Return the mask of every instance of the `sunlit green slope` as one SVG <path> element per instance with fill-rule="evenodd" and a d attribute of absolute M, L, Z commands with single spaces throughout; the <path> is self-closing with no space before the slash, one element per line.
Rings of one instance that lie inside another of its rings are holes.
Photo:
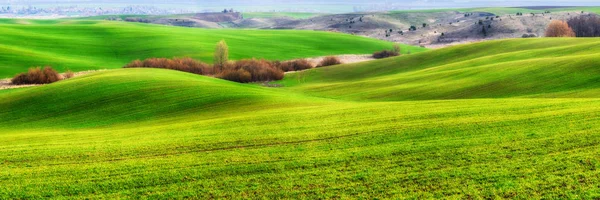
<path fill-rule="evenodd" d="M 479 43 L 446 48 L 413 55 L 404 55 L 399 57 L 371 62 L 332 67 L 291 74 L 280 82 L 294 90 L 324 97 L 360 100 L 416 100 L 439 99 L 493 98 L 508 97 L 600 97 L 600 39 L 515 39 Z"/>
<path fill-rule="evenodd" d="M 229 45 L 231 59 L 252 58 L 278 59 L 283 60 L 297 58 L 344 54 L 369 54 L 382 49 L 388 49 L 392 47 L 391 43 L 368 38 L 344 34 L 312 31 L 282 30 L 213 30 L 164 26 L 134 23 L 85 20 L 38 20 L 0 19 L 0 74 L 0 78 L 10 77 L 32 66 L 50 65 L 62 71 L 69 69 L 75 71 L 110 68 L 118 68 L 135 59 L 142 59 L 150 57 L 190 57 L 199 59 L 205 62 L 212 63 L 214 47 L 219 40 L 224 39 Z M 414 52 L 425 51 L 421 48 L 404 46 L 404 50 Z"/>
<path fill-rule="evenodd" d="M 595 71 L 591 67 L 596 46 L 594 40 L 553 40 L 511 40 L 473 44 L 360 64 L 311 70 L 297 74 L 288 74 L 283 87 L 272 88 L 236 83 L 174 71 L 155 69 L 121 69 L 102 72 L 39 87 L 4 91 L 0 93 L 0 199 L 75 198 L 79 199 L 116 198 L 208 199 L 213 198 L 291 198 L 295 199 L 356 198 L 454 198 L 508 198 L 599 199 L 600 167 L 600 98 L 595 97 Z M 514 77 L 516 87 L 508 84 L 487 89 L 477 89 L 476 85 L 502 80 L 507 76 Z M 403 88 L 405 84 L 418 84 L 435 89 L 420 94 Z M 567 66 L 545 60 L 572 58 Z M 450 96 L 451 91 L 462 91 L 464 95 Z"/>

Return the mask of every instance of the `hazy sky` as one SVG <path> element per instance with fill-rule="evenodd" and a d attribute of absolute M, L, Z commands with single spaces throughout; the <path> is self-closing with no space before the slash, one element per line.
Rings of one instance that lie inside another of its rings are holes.
<path fill-rule="evenodd" d="M 408 9 L 438 8 L 449 7 L 484 7 L 503 6 L 507 7 L 522 6 L 600 6 L 600 0 L 0 0 L 0 5 L 42 5 L 47 6 L 58 5 L 62 6 L 67 5 L 77 5 L 81 6 L 90 5 L 151 5 L 176 7 L 187 8 L 196 10 L 206 8 L 226 7 L 237 8 L 240 10 L 248 9 L 283 10 L 287 8 L 291 9 L 304 8 L 318 9 L 321 7 L 325 10 L 330 10 L 335 6 L 339 6 L 341 11 L 357 6 L 371 6 L 375 7 L 380 6 L 391 5 Z"/>

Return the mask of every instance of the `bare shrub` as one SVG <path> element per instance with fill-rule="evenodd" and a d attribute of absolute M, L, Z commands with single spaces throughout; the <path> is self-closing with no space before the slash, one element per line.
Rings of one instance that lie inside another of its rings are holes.
<path fill-rule="evenodd" d="M 52 68 L 52 67 L 47 66 L 42 69 L 41 67 L 30 68 L 27 73 L 22 73 L 17 75 L 11 80 L 12 84 L 18 85 L 29 84 L 46 84 L 55 82 L 60 80 L 61 78 L 60 74 L 53 69 Z"/>
<path fill-rule="evenodd" d="M 21 73 L 12 78 L 11 83 L 17 85 L 30 84 L 29 81 L 28 74 L 26 73 Z"/>
<path fill-rule="evenodd" d="M 65 79 L 69 79 L 74 77 L 74 73 L 70 70 L 68 70 L 64 73 L 63 78 Z"/>
<path fill-rule="evenodd" d="M 393 51 L 388 50 L 384 50 L 382 51 L 381 51 L 373 53 L 372 57 L 376 59 L 380 59 L 385 58 L 397 56 L 400 54 Z"/>
<path fill-rule="evenodd" d="M 216 77 L 243 83 L 250 82 L 281 80 L 285 73 L 272 62 L 265 60 L 250 59 L 224 63 L 223 70 L 215 70 L 215 68 L 201 62 L 188 58 L 176 58 L 172 59 L 160 58 L 150 58 L 145 60 L 135 60 L 123 67 L 126 68 L 158 68 L 169 69 L 204 75 L 216 75 Z M 295 62 L 297 64 L 303 63 L 303 61 Z M 246 74 L 250 74 L 250 78 L 247 78 Z M 300 67 L 295 65 L 292 67 Z"/>
<path fill-rule="evenodd" d="M 548 26 L 546 30 L 545 36 L 548 37 L 575 37 L 575 33 L 574 32 L 569 26 L 566 22 L 558 20 L 553 20 Z"/>
<path fill-rule="evenodd" d="M 43 76 L 45 79 L 45 81 L 40 84 L 48 83 L 52 83 L 61 80 L 62 78 L 60 74 L 52 68 L 50 67 L 44 67 L 42 72 Z"/>
<path fill-rule="evenodd" d="M 215 49 L 214 56 L 214 65 L 216 69 L 221 71 L 228 61 L 229 53 L 228 45 L 226 44 L 225 40 L 221 40 L 217 45 Z"/>
<path fill-rule="evenodd" d="M 284 73 L 281 69 L 277 68 L 272 62 L 265 60 L 249 59 L 244 60 L 240 60 L 226 65 L 224 71 L 234 71 L 243 70 L 248 72 L 251 74 L 251 78 L 250 82 L 270 81 L 283 79 Z"/>
<path fill-rule="evenodd" d="M 330 56 L 326 57 L 321 61 L 317 67 L 323 67 L 337 65 L 342 64 L 341 60 L 337 57 L 333 56 Z"/>
<path fill-rule="evenodd" d="M 216 75 L 217 78 L 223 79 L 236 82 L 242 83 L 246 83 L 251 82 L 252 78 L 252 76 L 249 72 L 242 69 L 238 70 L 232 70 L 226 69 L 228 70 L 225 70 Z"/>
<path fill-rule="evenodd" d="M 141 61 L 139 60 L 135 60 L 128 64 L 123 67 L 126 68 L 158 68 L 175 70 L 187 72 L 196 74 L 205 75 L 213 74 L 213 69 L 207 64 L 194 60 L 190 58 L 176 58 L 172 59 L 162 58 L 151 58 Z"/>
<path fill-rule="evenodd" d="M 282 62 L 277 61 L 273 62 L 274 65 L 281 70 L 285 72 L 294 71 L 299 71 L 313 68 L 313 65 L 306 59 L 299 59 L 297 60 L 289 61 L 281 63 Z"/>

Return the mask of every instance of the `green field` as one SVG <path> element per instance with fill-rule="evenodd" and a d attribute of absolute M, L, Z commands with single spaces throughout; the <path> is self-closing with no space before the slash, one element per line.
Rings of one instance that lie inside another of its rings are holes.
<path fill-rule="evenodd" d="M 190 57 L 198 59 L 212 64 L 214 47 L 219 40 L 225 39 L 229 46 L 231 59 L 258 58 L 286 60 L 296 58 L 312 57 L 328 55 L 351 54 L 368 54 L 384 49 L 390 49 L 393 45 L 388 42 L 346 34 L 311 31 L 283 30 L 238 30 L 228 29 L 220 30 L 187 28 L 123 22 L 88 20 L 36 20 L 0 19 L 0 31 L 2 35 L 0 39 L 0 78 L 11 77 L 33 66 L 51 65 L 60 71 L 70 70 L 77 71 L 109 68 L 119 68 L 132 60 L 153 57 Z M 411 47 L 403 45 L 403 50 L 415 52 L 426 50 L 418 47 Z"/>
<path fill-rule="evenodd" d="M 572 7 L 570 8 L 561 8 L 549 9 L 550 11 L 557 12 L 563 11 L 576 12 L 580 12 L 582 11 L 589 12 L 597 14 L 600 14 L 600 7 Z"/>
<path fill-rule="evenodd" d="M 291 198 L 310 199 L 333 198 L 407 198 L 494 199 L 498 198 L 537 199 L 600 199 L 600 62 L 599 39 L 515 39 L 463 45 L 364 63 L 322 68 L 289 74 L 273 88 L 252 84 L 241 84 L 181 72 L 158 69 L 119 69 L 100 72 L 40 87 L 0 91 L 0 199 L 76 198 L 89 199 L 105 198 L 164 199 L 191 198 Z"/>

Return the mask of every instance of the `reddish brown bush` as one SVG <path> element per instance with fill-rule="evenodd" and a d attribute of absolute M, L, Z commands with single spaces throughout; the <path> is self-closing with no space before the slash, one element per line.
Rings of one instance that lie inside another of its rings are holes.
<path fill-rule="evenodd" d="M 27 73 L 21 73 L 17 75 L 11 80 L 12 84 L 19 85 L 26 84 L 30 84 L 29 81 L 29 79 Z"/>
<path fill-rule="evenodd" d="M 62 76 L 56 71 L 50 67 L 44 67 L 42 72 L 44 79 L 45 77 L 45 82 L 43 83 L 50 83 L 58 81 L 62 79 Z"/>
<path fill-rule="evenodd" d="M 38 67 L 34 68 L 30 68 L 27 73 L 23 73 L 19 74 L 12 79 L 11 82 L 16 85 L 31 84 L 46 84 L 55 82 L 60 80 L 61 78 L 60 74 L 58 74 L 55 70 L 48 66 L 43 68 Z"/>
<path fill-rule="evenodd" d="M 132 61 L 123 68 L 160 68 L 169 69 L 193 73 L 203 75 L 215 75 L 215 77 L 224 79 L 243 83 L 264 81 L 281 80 L 285 73 L 279 68 L 277 66 L 282 64 L 276 64 L 272 62 L 265 60 L 250 59 L 233 62 L 228 62 L 223 68 L 225 69 L 216 71 L 208 65 L 194 60 L 190 58 L 177 58 L 173 59 L 159 58 L 152 58 L 141 61 L 139 60 Z M 304 61 L 295 62 L 292 66 L 293 69 L 306 67 Z"/>
<path fill-rule="evenodd" d="M 125 66 L 123 68 L 159 68 L 175 70 L 181 71 L 203 75 L 213 74 L 213 69 L 207 64 L 194 60 L 190 58 L 176 58 L 172 59 L 162 58 L 150 58 L 142 61 L 138 60 L 133 61 Z"/>
<path fill-rule="evenodd" d="M 333 56 L 330 56 L 326 57 L 321 61 L 317 67 L 323 67 L 337 65 L 342 64 L 341 60 L 337 57 Z"/>
<path fill-rule="evenodd" d="M 218 78 L 241 83 L 246 83 L 251 82 L 252 78 L 252 76 L 248 71 L 242 69 L 238 70 L 225 70 L 215 76 Z"/>
<path fill-rule="evenodd" d="M 575 33 L 569 26 L 566 22 L 558 20 L 553 20 L 548 26 L 546 30 L 545 35 L 547 37 L 575 37 Z"/>
<path fill-rule="evenodd" d="M 68 70 L 64 73 L 63 78 L 65 79 L 69 79 L 74 77 L 74 73 L 72 71 Z"/>
<path fill-rule="evenodd" d="M 266 60 L 247 59 L 245 60 L 240 60 L 233 63 L 226 64 L 224 71 L 234 71 L 243 70 L 251 74 L 251 82 L 269 81 L 276 80 L 280 80 L 284 77 L 284 72 L 276 67 L 273 63 Z"/>
<path fill-rule="evenodd" d="M 299 71 L 313 68 L 313 66 L 308 60 L 304 59 L 297 59 L 299 60 L 289 61 L 281 63 L 278 61 L 273 62 L 275 66 L 285 72 L 294 71 Z"/>

